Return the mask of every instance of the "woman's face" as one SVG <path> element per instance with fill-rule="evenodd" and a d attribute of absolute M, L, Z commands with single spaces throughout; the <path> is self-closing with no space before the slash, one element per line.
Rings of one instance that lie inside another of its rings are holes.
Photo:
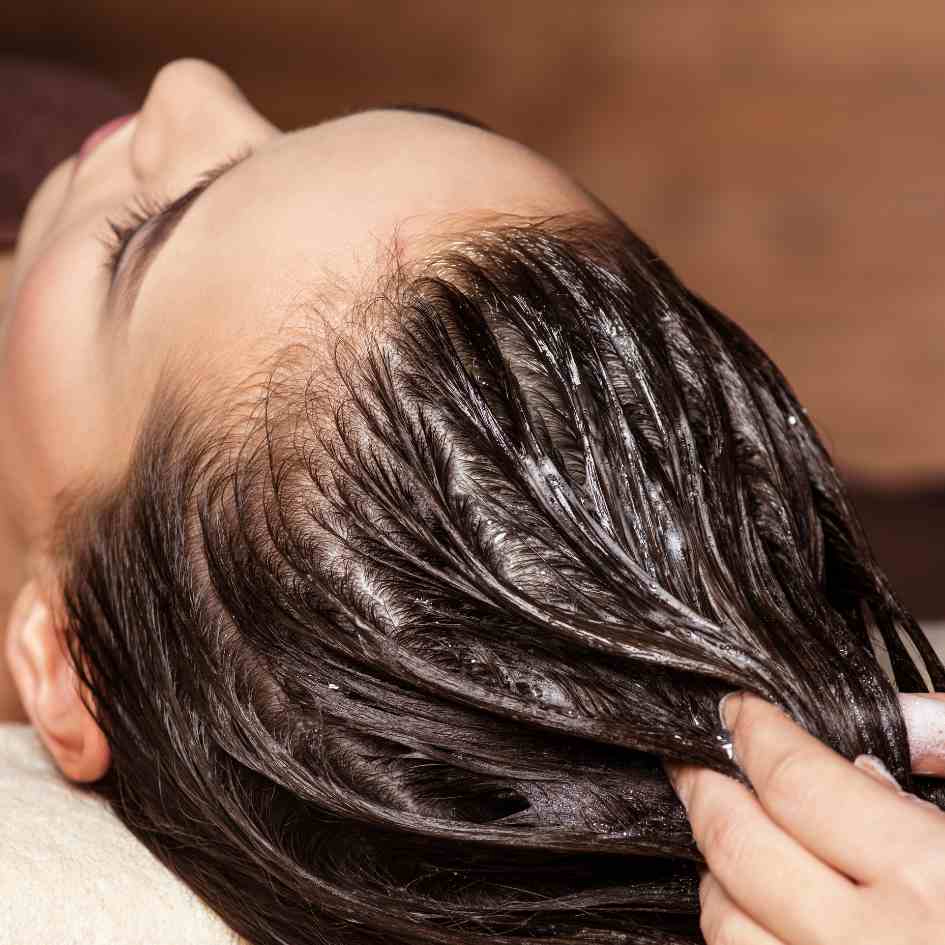
<path fill-rule="evenodd" d="M 0 330 L 0 498 L 25 549 L 49 525 L 57 492 L 92 475 L 108 480 L 122 471 L 130 457 L 135 430 L 152 397 L 161 368 L 192 373 L 194 384 L 239 381 L 260 355 L 260 340 L 274 337 L 294 312 L 329 286 L 359 286 L 385 268 L 394 232 L 406 259 L 423 248 L 423 237 L 449 221 L 467 220 L 472 227 L 479 215 L 602 212 L 599 204 L 557 167 L 525 147 L 492 133 L 440 116 L 390 109 L 367 111 L 284 134 L 256 111 L 226 74 L 205 62 L 191 59 L 173 62 L 159 71 L 138 114 L 79 161 L 74 157 L 55 167 L 34 195 L 22 225 Z M 172 201 L 188 192 L 204 173 L 245 152 L 250 155 L 217 178 L 166 225 L 152 218 L 130 239 L 112 280 L 106 268 L 108 220 L 123 221 L 127 207 L 140 197 Z M 345 305 L 319 312 L 329 327 L 345 327 Z"/>

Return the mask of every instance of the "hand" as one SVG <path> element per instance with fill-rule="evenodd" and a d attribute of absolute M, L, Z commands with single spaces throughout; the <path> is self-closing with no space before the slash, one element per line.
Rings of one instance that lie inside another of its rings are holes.
<path fill-rule="evenodd" d="M 731 734 L 736 758 L 756 793 L 729 777 L 703 767 L 666 765 L 670 778 L 689 815 L 696 842 L 708 865 L 700 886 L 701 926 L 708 945 L 932 945 L 945 942 L 945 815 L 938 808 L 903 791 L 877 759 L 861 755 L 854 765 L 820 742 L 774 706 L 750 694 L 738 693 L 724 699 L 723 716 Z M 945 774 L 945 704 L 931 697 L 901 696 L 914 754 L 913 765 L 926 773 Z"/>

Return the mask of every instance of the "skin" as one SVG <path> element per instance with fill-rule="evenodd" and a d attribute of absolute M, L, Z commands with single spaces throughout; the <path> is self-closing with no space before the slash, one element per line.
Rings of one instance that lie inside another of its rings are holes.
<path fill-rule="evenodd" d="M 437 116 L 378 109 L 284 134 L 256 111 L 226 74 L 203 60 L 173 61 L 158 73 L 135 120 L 101 143 L 80 165 L 74 157 L 55 168 L 34 195 L 22 225 L 0 320 L 0 609 L 6 666 L 0 676 L 0 718 L 30 720 L 66 778 L 93 781 L 108 770 L 111 755 L 59 644 L 57 600 L 46 541 L 61 491 L 89 481 L 115 482 L 129 462 L 135 431 L 157 389 L 162 370 L 185 373 L 213 404 L 213 392 L 241 382 L 288 327 L 300 302 L 330 285 L 332 302 L 306 330 L 330 333 L 349 330 L 344 299 L 384 270 L 395 242 L 405 262 L 422 257 L 441 235 L 502 217 L 606 214 L 599 202 L 548 160 L 504 137 Z M 936 916 L 932 882 L 915 868 L 884 881 L 879 863 L 916 862 L 937 867 L 929 875 L 945 887 L 945 872 L 927 850 L 945 849 L 943 815 L 902 799 L 893 789 L 825 749 L 771 707 L 751 709 L 734 724 L 736 751 L 759 790 L 757 800 L 739 784 L 711 771 L 675 770 L 677 790 L 688 800 L 695 833 L 713 872 L 704 884 L 710 943 L 862 941 L 860 908 L 884 909 L 901 942 L 928 941 L 928 925 Z M 186 216 L 149 270 L 128 319 L 105 318 L 108 284 L 99 237 L 137 194 L 174 198 L 191 187 L 199 175 L 249 145 L 256 153 L 212 186 Z M 832 937 L 802 918 L 828 888 L 840 897 L 812 914 L 837 924 Z M 754 879 L 775 869 L 792 873 L 776 902 Z M 860 886 L 837 870 L 854 855 L 871 865 Z M 813 813 L 832 846 L 821 850 L 805 822 Z M 790 767 L 779 766 L 777 753 L 798 744 L 805 750 Z M 883 831 L 862 831 L 862 823 L 884 823 Z"/>
<path fill-rule="evenodd" d="M 0 648 L 0 721 L 26 721 L 26 716 L 12 678 L 6 659 L 2 657 L 2 648 Z M 0 300 L 4 299 L 10 286 L 14 257 L 12 252 L 0 253 Z M 3 638 L 2 628 L 5 622 L 2 618 L 8 613 L 10 601 L 10 589 L 16 585 L 8 576 L 6 579 L 0 578 L 0 644 Z M 0 544 L 0 575 L 19 575 L 19 562 L 11 553 L 9 546 Z M 4 308 L 0 301 L 0 311 Z"/>
<path fill-rule="evenodd" d="M 701 927 L 708 945 L 831 945 L 842 942 L 868 942 L 872 945 L 925 945 L 941 941 L 945 918 L 945 813 L 903 790 L 877 760 L 863 755 L 851 763 L 803 730 L 777 708 L 750 694 L 737 694 L 725 700 L 721 712 L 732 739 L 736 759 L 755 791 L 718 772 L 694 766 L 668 766 L 669 777 L 688 812 L 695 839 L 709 866 L 700 883 Z M 915 770 L 940 776 L 945 775 L 945 751 L 941 742 L 945 724 L 945 700 L 929 695 L 928 712 L 915 712 L 915 696 L 905 697 L 906 719 L 924 717 L 923 729 L 910 728 L 910 744 L 923 746 L 922 754 L 912 759 Z"/>
<path fill-rule="evenodd" d="M 0 607 L 4 625 L 29 612 L 29 601 L 44 599 L 52 612 L 56 589 L 41 584 L 49 565 L 45 542 L 60 491 L 91 479 L 113 483 L 128 464 L 136 428 L 155 392 L 161 369 L 184 373 L 206 387 L 206 396 L 249 375 L 305 302 L 330 286 L 334 304 L 320 310 L 320 322 L 305 326 L 310 333 L 346 332 L 348 295 L 387 267 L 394 237 L 405 263 L 428 250 L 435 235 L 498 214 L 522 216 L 603 212 L 595 199 L 547 159 L 502 136 L 435 115 L 375 109 L 284 134 L 254 109 L 228 75 L 208 62 L 186 58 L 168 64 L 156 76 L 136 118 L 100 143 L 80 164 L 74 157 L 55 167 L 33 196 L 21 227 L 0 326 Z M 100 237 L 108 232 L 106 218 L 124 218 L 124 208 L 139 194 L 171 199 L 187 191 L 202 173 L 248 147 L 256 153 L 218 181 L 192 206 L 148 272 L 129 318 L 105 318 L 108 285 Z M 25 696 L 22 707 L 0 675 L 0 695 L 7 718 L 33 717 Z"/>

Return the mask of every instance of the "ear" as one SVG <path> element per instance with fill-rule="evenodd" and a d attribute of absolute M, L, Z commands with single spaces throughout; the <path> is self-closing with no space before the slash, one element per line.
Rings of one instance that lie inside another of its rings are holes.
<path fill-rule="evenodd" d="M 20 589 L 11 611 L 6 634 L 6 654 L 9 667 L 27 715 L 63 774 L 73 781 L 96 781 L 106 773 L 111 762 L 109 746 L 96 721 L 81 700 L 81 684 L 72 666 L 49 599 L 41 590 L 38 581 L 31 580 Z"/>

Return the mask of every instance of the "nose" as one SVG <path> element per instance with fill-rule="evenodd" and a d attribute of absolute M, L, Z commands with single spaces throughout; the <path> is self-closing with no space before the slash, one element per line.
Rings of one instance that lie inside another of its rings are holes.
<path fill-rule="evenodd" d="M 142 183 L 165 183 L 202 171 L 207 166 L 248 145 L 253 146 L 280 132 L 255 109 L 232 78 L 220 68 L 205 60 L 186 58 L 173 61 L 162 67 L 154 78 L 136 120 L 131 145 L 131 165 L 136 178 Z"/>

